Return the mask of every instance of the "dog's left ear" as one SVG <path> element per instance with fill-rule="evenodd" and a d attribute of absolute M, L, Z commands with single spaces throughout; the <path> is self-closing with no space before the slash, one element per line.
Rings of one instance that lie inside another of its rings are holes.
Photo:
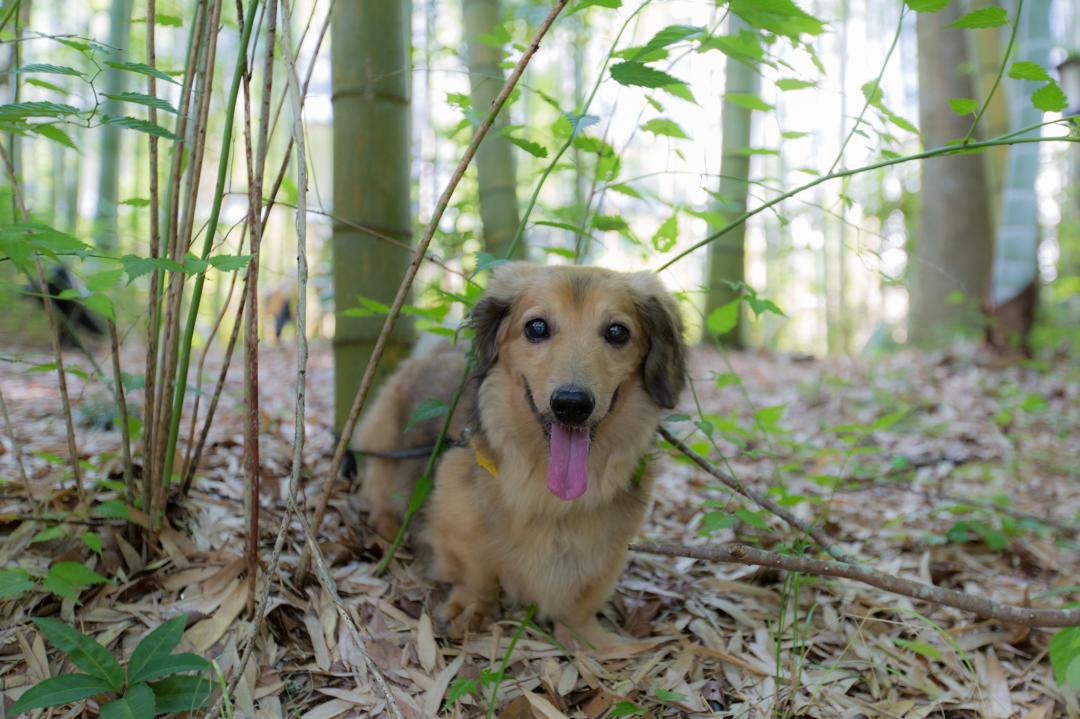
<path fill-rule="evenodd" d="M 487 291 L 470 312 L 468 320 L 474 331 L 474 345 L 477 365 L 475 371 L 477 376 L 484 377 L 498 360 L 498 350 L 505 319 L 509 313 L 514 301 L 535 270 L 532 266 L 522 262 L 512 262 L 499 265 L 491 271 Z"/>
<path fill-rule="evenodd" d="M 668 409 L 674 408 L 686 383 L 686 348 L 683 337 L 683 325 L 677 301 L 663 285 L 653 272 L 634 273 L 631 277 L 635 303 L 649 340 L 649 348 L 643 363 L 642 372 L 643 384 L 650 397 L 661 407 Z"/>

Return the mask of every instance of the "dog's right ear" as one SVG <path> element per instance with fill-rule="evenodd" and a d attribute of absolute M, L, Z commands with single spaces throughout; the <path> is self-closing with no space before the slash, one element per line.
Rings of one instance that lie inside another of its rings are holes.
<path fill-rule="evenodd" d="M 468 325 L 474 329 L 473 345 L 476 357 L 476 375 L 483 378 L 496 363 L 504 326 L 514 302 L 529 276 L 535 268 L 527 263 L 511 262 L 499 265 L 492 270 L 486 292 L 469 313 Z"/>

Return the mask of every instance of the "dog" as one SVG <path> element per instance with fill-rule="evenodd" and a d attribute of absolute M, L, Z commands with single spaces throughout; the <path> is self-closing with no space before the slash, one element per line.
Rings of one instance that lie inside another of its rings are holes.
<path fill-rule="evenodd" d="M 492 270 L 487 290 L 470 314 L 475 364 L 447 434 L 456 442 L 441 455 L 434 476 L 434 488 L 420 516 L 419 541 L 430 554 L 434 580 L 450 583 L 450 594 L 435 616 L 454 638 L 483 627 L 495 615 L 501 589 L 512 602 L 537 605 L 539 617 L 554 621 L 556 639 L 569 646 L 608 647 L 619 639 L 601 627 L 597 618 L 628 558 L 628 545 L 645 519 L 653 480 L 645 459 L 664 411 L 674 408 L 686 381 L 686 351 L 678 304 L 653 272 L 622 273 L 600 268 L 569 266 L 537 266 L 514 261 Z M 386 539 L 395 536 L 424 463 L 385 454 L 434 442 L 445 416 L 406 426 L 421 402 L 434 398 L 449 405 L 467 365 L 463 352 L 446 347 L 430 356 L 406 360 L 384 386 L 357 432 L 356 445 L 369 452 L 361 494 L 370 505 L 372 527 Z"/>

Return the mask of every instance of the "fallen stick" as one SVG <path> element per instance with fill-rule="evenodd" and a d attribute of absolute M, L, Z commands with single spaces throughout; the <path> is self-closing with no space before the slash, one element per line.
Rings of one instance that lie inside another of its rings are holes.
<path fill-rule="evenodd" d="M 862 564 L 823 560 L 781 554 L 751 547 L 740 543 L 695 547 L 664 543 L 630 544 L 631 551 L 671 557 L 686 557 L 713 562 L 737 563 L 811 575 L 838 577 L 855 580 L 888 592 L 973 613 L 980 617 L 997 620 L 1007 624 L 1035 627 L 1065 627 L 1080 626 L 1080 607 L 1069 609 L 1039 609 L 1001 603 L 964 592 L 936 586 L 887 574 Z"/>

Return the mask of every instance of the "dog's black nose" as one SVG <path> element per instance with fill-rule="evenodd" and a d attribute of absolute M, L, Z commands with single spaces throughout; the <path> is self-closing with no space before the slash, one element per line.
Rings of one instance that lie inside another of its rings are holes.
<path fill-rule="evenodd" d="M 590 417 L 595 405 L 595 400 L 591 393 L 578 387 L 568 386 L 554 390 L 550 398 L 550 405 L 555 418 L 561 423 L 569 425 L 581 425 Z"/>

